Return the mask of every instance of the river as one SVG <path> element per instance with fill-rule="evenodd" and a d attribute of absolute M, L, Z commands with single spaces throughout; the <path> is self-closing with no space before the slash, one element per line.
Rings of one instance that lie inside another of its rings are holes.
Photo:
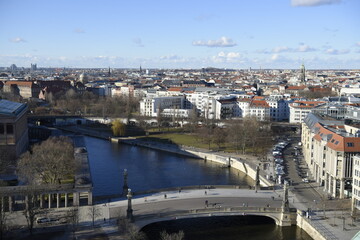
<path fill-rule="evenodd" d="M 221 165 L 208 161 L 186 157 L 179 155 L 123 144 L 111 143 L 108 141 L 90 137 L 84 137 L 86 146 L 88 150 L 91 173 L 94 187 L 94 196 L 121 194 L 123 185 L 123 170 L 127 168 L 128 174 L 128 186 L 135 192 L 162 188 L 201 185 L 238 185 L 246 187 L 255 184 L 253 180 L 237 170 L 232 168 L 225 168 Z M 149 225 L 144 229 L 148 236 L 149 240 L 158 239 L 158 233 L 163 230 L 171 232 L 176 232 L 183 229 L 185 233 L 185 240 L 206 239 L 210 240 L 215 239 L 224 239 L 228 240 L 243 239 L 251 240 L 270 239 L 291 239 L 289 240 L 302 239 L 307 240 L 311 239 L 305 232 L 296 227 L 279 228 L 274 223 L 263 220 L 257 220 L 249 224 L 250 219 L 239 217 L 212 218 L 192 219 L 157 223 Z"/>
<path fill-rule="evenodd" d="M 123 172 L 126 168 L 128 172 L 128 186 L 135 192 L 162 188 L 198 185 L 238 185 L 246 187 L 249 185 L 254 185 L 254 181 L 246 175 L 235 169 L 222 167 L 222 165 L 209 161 L 205 162 L 204 160 L 186 157 L 180 155 L 144 148 L 123 144 L 111 143 L 108 141 L 90 137 L 85 137 L 85 143 L 88 150 L 91 173 L 94 186 L 94 196 L 118 194 L 122 193 L 123 181 Z"/>

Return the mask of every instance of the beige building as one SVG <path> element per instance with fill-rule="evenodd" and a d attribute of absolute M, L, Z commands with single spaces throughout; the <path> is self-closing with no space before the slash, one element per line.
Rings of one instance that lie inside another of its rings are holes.
<path fill-rule="evenodd" d="M 13 102 L 6 100 L 0 100 L 0 152 L 4 155 L 10 159 L 14 159 L 27 150 L 29 139 L 28 139 L 27 116 L 26 117 L 27 109 L 27 105 L 21 103 Z"/>
<path fill-rule="evenodd" d="M 304 158 L 315 181 L 319 183 L 329 195 L 334 197 L 345 198 L 351 197 L 353 174 L 353 158 L 355 155 L 360 153 L 360 129 L 353 126 L 345 125 L 343 121 L 329 120 L 323 119 L 313 113 L 309 113 L 302 124 L 302 141 Z"/>

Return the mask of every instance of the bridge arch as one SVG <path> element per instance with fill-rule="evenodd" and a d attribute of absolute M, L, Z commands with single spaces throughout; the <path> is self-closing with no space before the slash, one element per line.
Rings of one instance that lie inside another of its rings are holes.
<path fill-rule="evenodd" d="M 154 223 L 182 220 L 191 219 L 201 218 L 220 217 L 245 217 L 243 218 L 250 217 L 263 217 L 263 219 L 267 219 L 271 221 L 276 225 L 280 225 L 281 223 L 280 218 L 280 214 L 276 213 L 272 214 L 260 213 L 256 213 L 236 212 L 218 212 L 214 213 L 204 213 L 192 214 L 173 216 L 161 216 L 157 217 L 142 219 L 136 219 L 135 224 L 140 228 L 138 229 L 142 229 Z"/>

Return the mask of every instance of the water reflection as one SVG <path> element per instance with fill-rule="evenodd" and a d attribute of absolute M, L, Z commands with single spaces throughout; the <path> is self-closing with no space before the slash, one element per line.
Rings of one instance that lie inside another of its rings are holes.
<path fill-rule="evenodd" d="M 280 227 L 276 226 L 273 220 L 267 217 L 255 216 L 232 216 L 230 217 L 207 217 L 169 221 L 155 223 L 145 226 L 142 230 L 147 236 L 149 240 L 158 240 L 160 232 L 165 231 L 169 233 L 179 232 L 181 229 L 185 234 L 185 240 L 196 240 L 200 239 L 213 240 L 237 240 L 241 239 L 252 240 L 265 240 L 267 239 L 272 240 L 276 239 L 291 240 L 311 240 L 312 238 L 305 232 L 296 226 L 288 227 Z"/>

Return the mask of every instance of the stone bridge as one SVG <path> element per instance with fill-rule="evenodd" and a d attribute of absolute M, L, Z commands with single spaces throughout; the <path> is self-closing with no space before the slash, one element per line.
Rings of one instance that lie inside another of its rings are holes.
<path fill-rule="evenodd" d="M 281 190 L 276 191 L 268 190 L 260 190 L 256 192 L 255 190 L 235 189 L 197 189 L 193 190 L 188 189 L 186 190 L 161 192 L 132 197 L 130 194 L 127 199 L 108 203 L 103 205 L 104 214 L 105 218 L 111 219 L 115 219 L 121 216 L 126 216 L 141 228 L 153 222 L 190 218 L 224 216 L 234 216 L 255 215 L 267 217 L 273 219 L 275 224 L 281 226 L 287 226 L 296 225 L 297 209 L 292 206 L 290 207 L 287 194 L 287 188 L 285 191 Z"/>
<path fill-rule="evenodd" d="M 192 209 L 180 211 L 166 212 L 158 212 L 156 213 L 137 216 L 134 219 L 137 226 L 141 228 L 149 224 L 156 222 L 172 220 L 184 219 L 191 218 L 208 217 L 227 216 L 249 216 L 254 215 L 268 217 L 274 220 L 275 224 L 279 226 L 287 226 L 296 225 L 297 209 L 292 207 L 287 213 L 282 212 L 282 208 L 268 207 L 218 207 L 216 208 L 208 208 Z"/>

